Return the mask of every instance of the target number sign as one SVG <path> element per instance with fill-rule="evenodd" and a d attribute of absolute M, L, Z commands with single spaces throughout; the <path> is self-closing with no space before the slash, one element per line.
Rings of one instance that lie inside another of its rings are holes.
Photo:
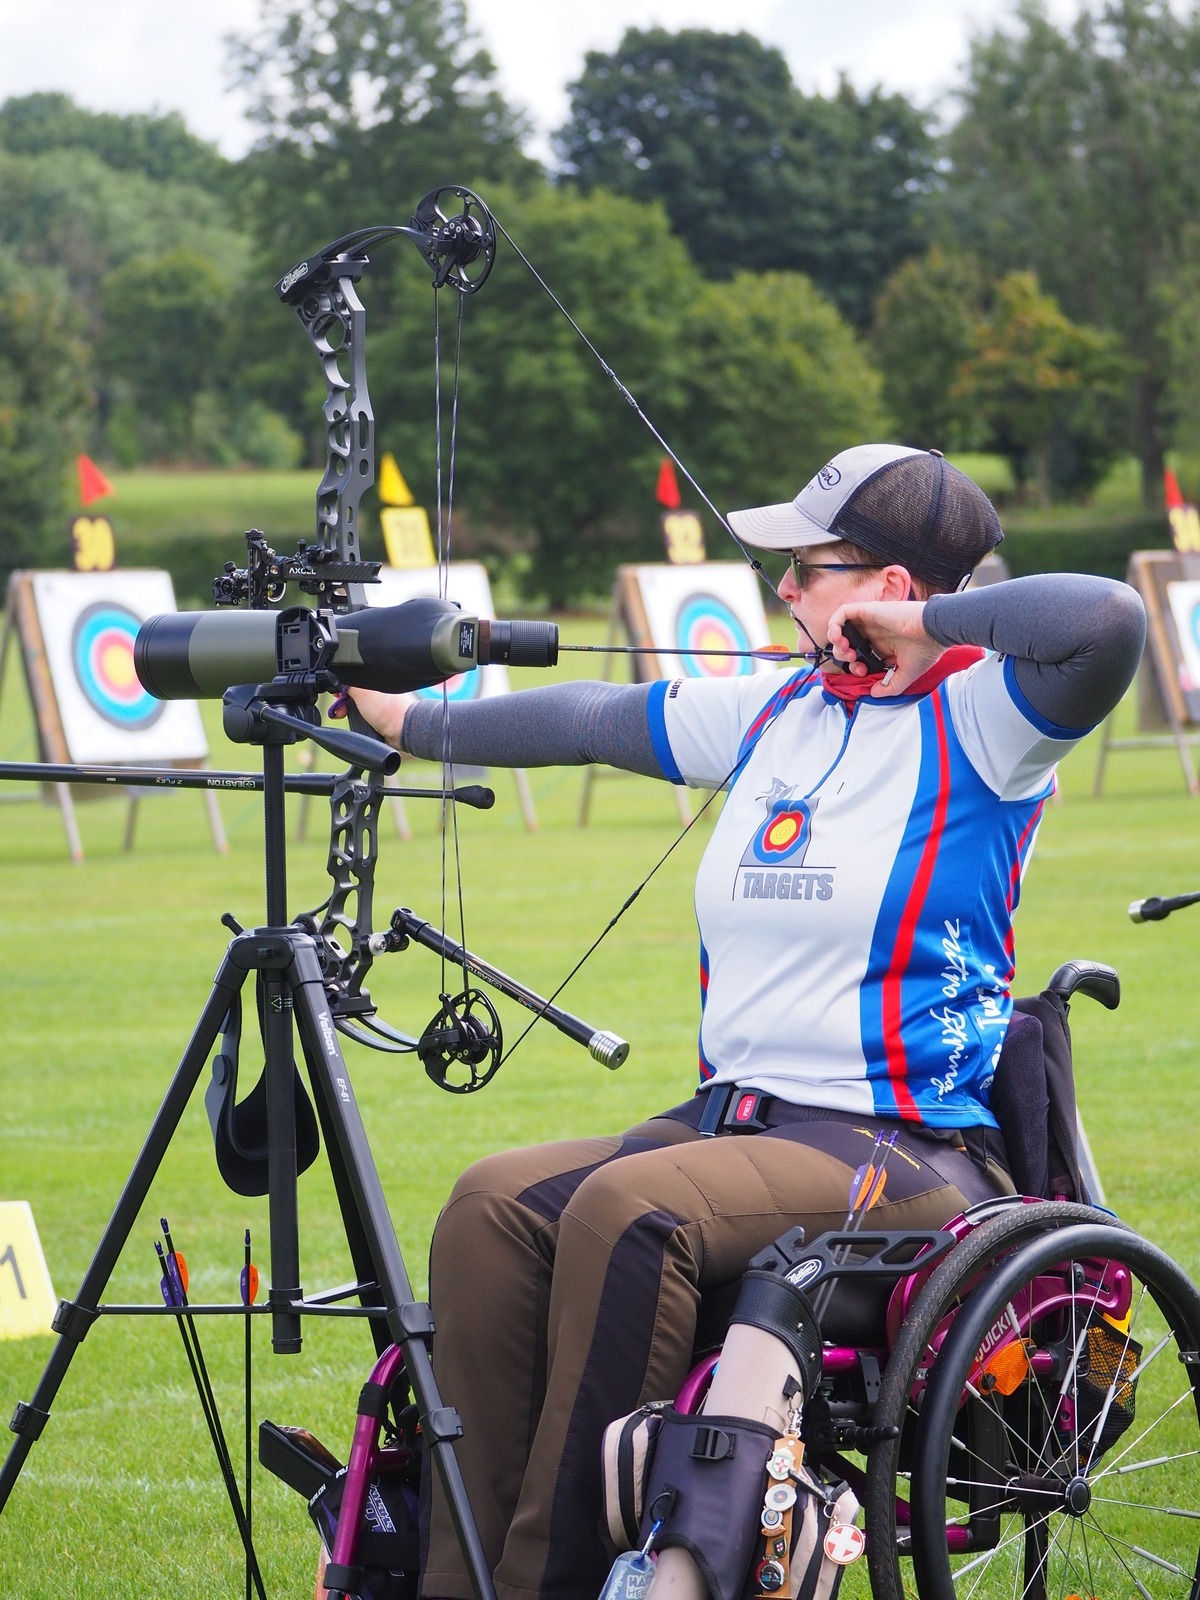
<path fill-rule="evenodd" d="M 50 1334 L 56 1301 L 30 1206 L 25 1202 L 0 1202 L 0 1340 Z"/>
<path fill-rule="evenodd" d="M 33 591 L 50 677 L 70 760 L 83 763 L 195 760 L 207 757 L 207 744 L 195 702 L 159 702 L 142 687 L 134 667 L 134 641 L 143 621 L 149 616 L 176 610 L 169 574 L 151 571 L 32 574 Z"/>
<path fill-rule="evenodd" d="M 674 677 L 734 678 L 770 669 L 771 664 L 746 655 L 708 654 L 704 651 L 743 652 L 763 648 L 772 642 L 755 573 L 740 563 L 704 563 L 691 566 L 640 566 L 630 569 L 637 582 L 652 645 L 663 649 L 699 652 L 661 658 L 664 674 Z"/>

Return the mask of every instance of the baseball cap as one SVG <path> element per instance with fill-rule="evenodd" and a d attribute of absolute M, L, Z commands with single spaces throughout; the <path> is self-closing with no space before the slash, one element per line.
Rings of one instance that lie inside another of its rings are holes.
<path fill-rule="evenodd" d="M 980 560 L 1004 539 L 998 516 L 990 500 L 968 476 L 946 462 L 939 452 L 888 444 L 868 444 L 850 448 L 833 457 L 790 502 L 731 512 L 727 518 L 736 536 L 758 547 L 790 550 L 843 541 L 852 542 L 887 563 L 896 562 L 921 579 L 952 590 L 962 584 Z"/>

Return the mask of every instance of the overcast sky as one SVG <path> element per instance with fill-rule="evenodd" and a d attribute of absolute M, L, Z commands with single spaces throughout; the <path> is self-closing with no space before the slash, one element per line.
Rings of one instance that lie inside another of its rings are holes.
<path fill-rule="evenodd" d="M 930 104 L 954 82 L 971 34 L 1011 14 L 1015 0 L 745 0 L 611 0 L 602 5 L 569 0 L 468 0 L 469 14 L 497 62 L 504 93 L 529 111 L 543 135 L 566 119 L 566 84 L 578 75 L 587 49 L 613 49 L 627 26 L 745 28 L 783 49 L 803 90 L 829 92 L 843 69 L 860 90 L 880 83 Z M 228 86 L 224 36 L 254 30 L 259 0 L 30 0 L 0 0 L 0 99 L 37 90 L 63 89 L 88 108 L 123 111 L 181 110 L 192 129 L 233 156 L 244 152 L 254 133 L 242 117 L 242 101 Z M 1074 0 L 1052 0 L 1051 12 L 1064 17 L 1078 9 Z"/>

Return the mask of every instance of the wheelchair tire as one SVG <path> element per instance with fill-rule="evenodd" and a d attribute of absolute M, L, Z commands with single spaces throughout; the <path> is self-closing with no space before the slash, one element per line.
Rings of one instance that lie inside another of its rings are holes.
<path fill-rule="evenodd" d="M 910 1466 L 920 1414 L 921 1394 L 913 1392 L 933 1353 L 929 1342 L 945 1332 L 942 1324 L 998 1261 L 1047 1232 L 1082 1223 L 1104 1223 L 1119 1227 L 1108 1214 L 1066 1200 L 1025 1203 L 1015 1200 L 967 1234 L 933 1271 L 909 1310 L 884 1369 L 872 1420 L 877 1425 L 900 1429 L 897 1437 L 876 1443 L 869 1451 L 864 1499 L 868 1567 L 873 1600 L 905 1600 L 916 1592 L 911 1564 L 911 1528 L 899 1521 L 909 1496 Z"/>
<path fill-rule="evenodd" d="M 1200 1585 L 1200 1292 L 1166 1255 L 1130 1231 L 1107 1223 L 1074 1225 L 1026 1244 L 997 1265 L 963 1304 L 938 1353 L 917 1427 L 912 1481 L 913 1573 L 920 1600 L 999 1596 L 1038 1600 L 1070 1594 L 1192 1600 Z"/>

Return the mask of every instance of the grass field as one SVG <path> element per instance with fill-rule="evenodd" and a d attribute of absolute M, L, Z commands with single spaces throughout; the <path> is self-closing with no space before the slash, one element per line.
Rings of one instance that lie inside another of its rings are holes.
<path fill-rule="evenodd" d="M 221 797 L 231 854 L 212 853 L 199 795 L 149 795 L 132 855 L 122 853 L 123 801 L 111 797 L 79 807 L 87 863 L 71 866 L 56 813 L 33 800 L 0 808 L 0 858 L 6 902 L 0 937 L 7 1000 L 0 1086 L 0 1197 L 32 1203 L 58 1296 L 73 1295 L 203 1002 L 227 937 L 218 920 L 227 909 L 248 925 L 263 917 L 259 802 L 251 796 Z M 1124 910 L 1133 897 L 1200 887 L 1200 805 L 1186 796 L 1173 753 L 1113 756 L 1105 797 L 1090 799 L 1094 738 L 1065 762 L 1062 803 L 1049 806 L 1018 921 L 1019 988 L 1038 988 L 1061 959 L 1080 955 L 1113 962 L 1122 972 L 1126 999 L 1112 1016 L 1081 1000 L 1074 1013 L 1081 1107 L 1112 1202 L 1127 1219 L 1200 1275 L 1196 1130 L 1200 1125 L 1196 977 L 1200 922 L 1131 926 Z M 0 1600 L 84 1600 L 140 1594 L 171 1600 L 242 1594 L 240 1555 L 175 1330 L 162 1319 L 101 1319 L 79 1351 L 0 1526 Z M 539 1027 L 483 1095 L 443 1096 L 414 1067 L 352 1049 L 350 1067 L 403 1248 L 419 1290 L 432 1219 L 455 1174 L 469 1158 L 519 1141 L 617 1128 L 688 1093 L 694 1077 L 697 1001 L 691 880 L 709 825 L 701 821 L 565 995 L 565 1005 L 633 1041 L 628 1065 L 610 1076 L 549 1028 Z M 459 818 L 467 944 L 544 993 L 550 991 L 676 834 L 671 793 L 640 778 L 601 784 L 587 830 L 576 827 L 580 773 L 532 773 L 541 832 L 525 833 L 509 776 L 496 773 L 496 810 Z M 243 1229 L 251 1226 L 266 1279 L 266 1206 L 232 1195 L 215 1174 L 204 1108 L 196 1095 L 117 1269 L 107 1299 L 155 1300 L 157 1218 L 165 1214 L 191 1264 L 194 1297 L 235 1299 Z M 306 1425 L 344 1453 L 355 1397 L 370 1361 L 366 1333 L 343 1324 L 310 1323 L 299 1357 L 272 1358 L 266 1323 L 255 1326 L 257 1415 Z M 315 1539 L 299 1499 L 259 1474 L 255 1490 L 260 1554 L 270 1595 L 311 1595 Z M 441 845 L 432 806 L 409 805 L 415 839 L 403 845 L 384 822 L 376 923 L 399 903 L 439 918 Z M 301 1182 L 303 1282 L 308 1290 L 351 1276 L 323 1160 Z M 369 985 L 385 1018 L 417 1032 L 437 1008 L 437 961 L 419 949 L 380 961 Z M 240 1447 L 240 1330 L 211 1320 L 202 1333 L 236 1457 Z M 0 1417 L 33 1393 L 52 1341 L 0 1342 Z M 306 840 L 291 844 L 293 912 L 323 900 L 323 820 L 313 811 Z M 33 743 L 16 673 L 10 671 L 0 712 L 0 759 L 29 759 Z M 215 766 L 247 766 L 244 750 L 226 746 L 207 705 Z M 600 639 L 603 618 L 571 623 L 577 641 Z M 525 1014 L 499 1000 L 511 1038 Z"/>

